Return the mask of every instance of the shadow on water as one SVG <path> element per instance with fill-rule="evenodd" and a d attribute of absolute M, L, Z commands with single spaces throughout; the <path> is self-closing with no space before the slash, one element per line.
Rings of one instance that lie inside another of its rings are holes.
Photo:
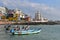
<path fill-rule="evenodd" d="M 9 36 L 10 40 L 33 40 L 34 40 L 36 36 L 37 38 L 39 34 L 31 34 L 29 35 L 9 35 L 10 37 Z M 31 39 L 31 38 L 32 38 L 33 39 Z"/>

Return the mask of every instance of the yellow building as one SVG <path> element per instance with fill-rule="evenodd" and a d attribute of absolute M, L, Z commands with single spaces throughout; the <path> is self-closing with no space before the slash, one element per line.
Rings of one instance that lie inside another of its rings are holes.
<path fill-rule="evenodd" d="M 18 14 L 13 14 L 13 17 L 9 17 L 9 19 L 8 17 L 9 21 L 18 21 Z"/>

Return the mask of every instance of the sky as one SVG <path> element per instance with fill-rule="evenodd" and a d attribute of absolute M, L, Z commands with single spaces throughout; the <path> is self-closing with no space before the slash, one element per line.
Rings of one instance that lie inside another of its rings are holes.
<path fill-rule="evenodd" d="M 60 20 L 60 0 L 0 0 L 0 6 L 2 6 L 6 7 L 10 9 L 13 9 L 18 8 L 19 9 L 24 13 L 30 15 L 33 19 L 35 16 L 35 14 L 38 10 L 42 15 L 43 17 L 48 19 L 51 20 Z"/>

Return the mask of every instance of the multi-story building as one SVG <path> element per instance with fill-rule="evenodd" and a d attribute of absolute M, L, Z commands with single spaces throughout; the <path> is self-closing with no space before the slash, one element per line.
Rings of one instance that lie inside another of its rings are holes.
<path fill-rule="evenodd" d="M 38 10 L 36 14 L 35 12 L 35 17 L 34 22 L 48 22 L 48 19 L 47 18 L 43 18 L 40 12 Z"/>
<path fill-rule="evenodd" d="M 21 18 L 25 18 L 25 16 L 23 12 L 21 10 L 15 9 L 15 14 L 19 15 L 18 16 L 18 20 L 21 20 Z"/>
<path fill-rule="evenodd" d="M 0 20 L 2 20 L 2 18 L 3 14 L 1 12 L 0 14 Z"/>
<path fill-rule="evenodd" d="M 37 10 L 37 13 L 35 13 L 35 20 L 40 20 L 41 19 L 41 15 Z"/>
<path fill-rule="evenodd" d="M 6 12 L 6 8 L 4 7 L 0 7 L 0 12 L 3 14 L 7 13 Z"/>

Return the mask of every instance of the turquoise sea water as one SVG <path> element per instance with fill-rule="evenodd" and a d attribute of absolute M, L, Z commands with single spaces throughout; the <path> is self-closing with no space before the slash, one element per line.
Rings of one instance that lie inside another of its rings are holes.
<path fill-rule="evenodd" d="M 42 28 L 42 31 L 38 34 L 25 35 L 12 35 L 8 33 L 5 32 L 3 26 L 5 25 L 0 25 L 0 40 L 60 40 L 60 25 L 31 25 L 30 29 L 31 28 Z M 16 25 L 11 25 L 14 26 Z M 21 26 L 21 25 L 20 24 L 20 26 Z"/>

